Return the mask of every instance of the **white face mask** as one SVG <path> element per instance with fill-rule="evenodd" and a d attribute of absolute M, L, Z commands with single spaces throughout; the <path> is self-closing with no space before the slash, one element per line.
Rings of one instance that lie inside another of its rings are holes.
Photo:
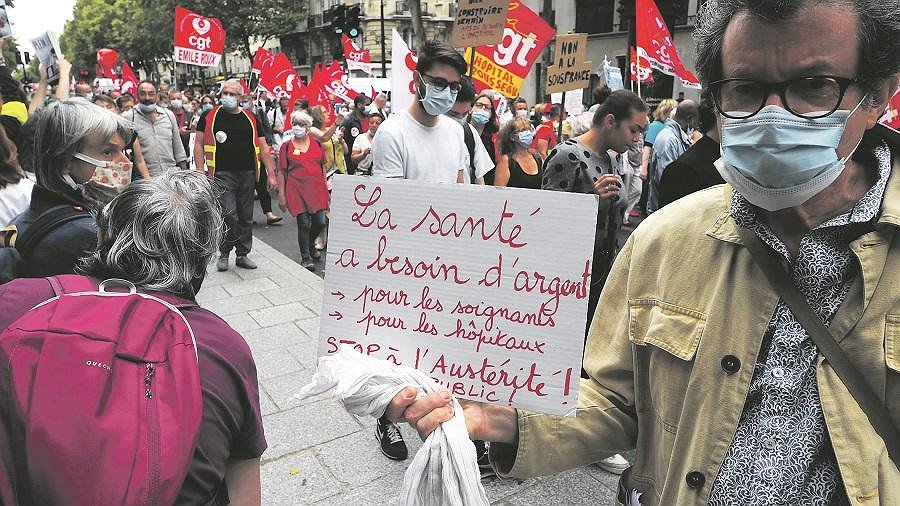
<path fill-rule="evenodd" d="M 298 126 L 296 125 L 292 127 L 293 136 L 299 139 L 305 138 L 308 134 L 308 129 L 304 126 Z"/>

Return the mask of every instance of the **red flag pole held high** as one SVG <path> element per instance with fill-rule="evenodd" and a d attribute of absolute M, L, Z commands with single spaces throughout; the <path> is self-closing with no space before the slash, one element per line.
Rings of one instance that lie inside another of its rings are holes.
<path fill-rule="evenodd" d="M 651 67 L 662 72 L 679 78 L 684 86 L 692 88 L 701 89 L 699 79 L 691 72 L 685 68 L 680 59 L 667 27 L 656 5 L 653 0 L 636 0 L 636 34 L 638 59 L 645 53 Z"/>

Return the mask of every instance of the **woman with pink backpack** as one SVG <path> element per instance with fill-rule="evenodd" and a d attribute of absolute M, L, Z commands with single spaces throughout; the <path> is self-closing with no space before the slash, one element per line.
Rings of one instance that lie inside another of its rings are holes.
<path fill-rule="evenodd" d="M 96 250 L 78 264 L 79 275 L 17 279 L 0 287 L 0 504 L 260 504 L 260 458 L 266 446 L 259 402 L 256 368 L 246 341 L 220 318 L 197 305 L 195 297 L 211 259 L 217 254 L 223 221 L 212 186 L 204 175 L 191 171 L 181 171 L 133 183 L 95 215 L 99 242 Z"/>

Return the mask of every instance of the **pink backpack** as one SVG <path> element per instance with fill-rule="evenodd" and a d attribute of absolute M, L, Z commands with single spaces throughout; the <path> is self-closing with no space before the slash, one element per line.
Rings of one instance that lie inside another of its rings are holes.
<path fill-rule="evenodd" d="M 47 278 L 57 295 L 33 308 L 0 333 L 0 504 L 68 504 L 89 505 L 126 504 L 171 504 L 176 499 L 189 468 L 201 422 L 202 402 L 197 353 L 191 327 L 178 309 L 196 304 L 173 297 L 136 293 L 132 284 L 118 280 L 97 281 L 87 277 L 69 275 Z M 107 291 L 111 285 L 128 286 L 129 293 Z"/>

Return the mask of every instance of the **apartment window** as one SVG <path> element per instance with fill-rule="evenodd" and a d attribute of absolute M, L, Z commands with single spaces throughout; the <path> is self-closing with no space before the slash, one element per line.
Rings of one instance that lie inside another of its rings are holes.
<path fill-rule="evenodd" d="M 599 33 L 607 33 L 613 31 L 613 18 L 615 6 L 615 0 L 576 0 L 576 32 L 592 34 Z"/>

